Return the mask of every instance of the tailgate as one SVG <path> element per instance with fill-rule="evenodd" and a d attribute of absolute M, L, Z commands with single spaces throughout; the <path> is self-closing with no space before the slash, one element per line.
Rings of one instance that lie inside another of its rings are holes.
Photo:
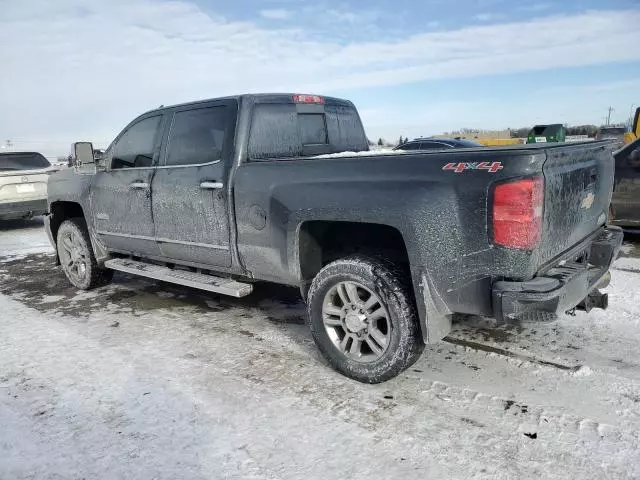
<path fill-rule="evenodd" d="M 540 246 L 540 260 L 542 264 L 552 259 L 595 232 L 606 220 L 613 187 L 614 171 L 614 161 L 610 142 L 592 142 L 580 144 L 564 145 L 548 149 L 543 169 L 545 180 L 545 196 L 542 238 Z"/>

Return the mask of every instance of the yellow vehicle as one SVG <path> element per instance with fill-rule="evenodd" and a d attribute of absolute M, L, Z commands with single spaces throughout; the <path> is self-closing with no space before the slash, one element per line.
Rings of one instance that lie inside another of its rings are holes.
<path fill-rule="evenodd" d="M 523 140 L 519 138 L 479 138 L 475 140 L 481 144 L 487 146 L 498 146 L 509 145 L 522 144 Z"/>
<path fill-rule="evenodd" d="M 640 106 L 636 110 L 634 118 L 632 125 L 631 131 L 626 133 L 624 139 L 624 143 L 627 144 L 632 142 L 640 138 Z"/>

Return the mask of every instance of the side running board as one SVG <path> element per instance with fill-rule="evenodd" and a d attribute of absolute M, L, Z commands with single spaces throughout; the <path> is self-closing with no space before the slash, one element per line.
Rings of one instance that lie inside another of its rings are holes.
<path fill-rule="evenodd" d="M 142 276 L 162 281 L 217 293 L 240 298 L 250 294 L 253 288 L 251 284 L 239 282 L 235 280 L 216 276 L 181 270 L 172 269 L 163 266 L 127 259 L 122 259 L 118 258 L 109 260 L 105 262 L 105 267 L 130 274 Z"/>

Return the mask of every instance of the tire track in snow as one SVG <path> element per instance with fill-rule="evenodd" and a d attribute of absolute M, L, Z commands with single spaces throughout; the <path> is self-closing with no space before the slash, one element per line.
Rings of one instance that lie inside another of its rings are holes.
<path fill-rule="evenodd" d="M 581 365 L 571 366 L 560 364 L 559 363 L 530 356 L 516 353 L 506 349 L 493 346 L 451 336 L 447 336 L 442 341 L 458 346 L 466 347 L 472 350 L 487 352 L 510 358 L 521 360 L 521 361 L 555 368 L 561 370 L 571 372 L 577 372 L 581 367 Z"/>
<path fill-rule="evenodd" d="M 570 414 L 559 409 L 528 404 L 515 399 L 481 393 L 476 390 L 458 386 L 439 381 L 429 381 L 422 385 L 419 393 L 422 400 L 430 402 L 442 401 L 447 402 L 450 406 L 481 422 L 491 422 L 507 431 L 544 437 L 546 441 L 566 442 L 568 438 L 577 441 L 593 444 L 609 444 L 614 443 L 620 448 L 629 448 L 636 452 L 640 445 L 640 432 L 623 430 L 617 427 L 591 419 Z M 409 374 L 409 378 L 418 379 Z"/>

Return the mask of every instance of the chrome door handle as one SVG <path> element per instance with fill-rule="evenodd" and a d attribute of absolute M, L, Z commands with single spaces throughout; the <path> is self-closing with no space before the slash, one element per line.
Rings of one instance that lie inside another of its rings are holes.
<path fill-rule="evenodd" d="M 149 184 L 145 182 L 134 182 L 130 184 L 130 188 L 133 189 L 147 189 L 149 188 Z"/>
<path fill-rule="evenodd" d="M 201 182 L 200 184 L 200 188 L 205 189 L 221 189 L 224 187 L 223 183 L 219 182 Z"/>

